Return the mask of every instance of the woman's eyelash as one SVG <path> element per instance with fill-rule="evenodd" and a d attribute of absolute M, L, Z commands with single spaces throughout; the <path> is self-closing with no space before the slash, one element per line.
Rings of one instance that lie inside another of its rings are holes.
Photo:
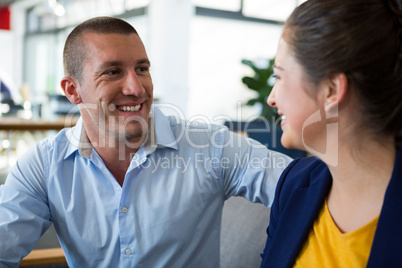
<path fill-rule="evenodd" d="M 268 84 L 271 86 L 275 86 L 274 85 L 279 78 L 278 75 L 277 75 L 273 73 L 269 78 L 268 80 Z"/>

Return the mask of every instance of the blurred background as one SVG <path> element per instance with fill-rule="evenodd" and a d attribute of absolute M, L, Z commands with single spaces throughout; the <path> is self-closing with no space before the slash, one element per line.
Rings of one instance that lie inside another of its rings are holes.
<path fill-rule="evenodd" d="M 242 81 L 242 77 L 254 75 L 253 69 L 241 63 L 243 59 L 251 60 L 258 68 L 266 68 L 273 57 L 283 28 L 283 23 L 292 10 L 303 1 L 298 0 L 102 0 L 0 0 L 0 123 L 9 122 L 14 125 L 0 126 L 1 152 L 9 159 L 0 158 L 0 165 L 8 166 L 14 162 L 12 157 L 19 154 L 39 139 L 54 134 L 58 127 L 54 127 L 53 131 L 37 129 L 14 129 L 16 125 L 21 125 L 21 120 L 37 123 L 41 121 L 55 121 L 59 116 L 71 112 L 72 106 L 63 95 L 59 84 L 63 75 L 62 52 L 66 37 L 77 24 L 91 17 L 105 15 L 123 18 L 133 25 L 141 36 L 152 64 L 151 70 L 154 86 L 155 103 L 164 107 L 165 113 L 175 114 L 190 120 L 199 120 L 222 124 L 226 121 L 242 121 L 259 116 L 262 108 L 260 102 L 253 106 L 243 106 L 251 99 L 256 97 L 258 93 L 248 88 Z"/>
<path fill-rule="evenodd" d="M 256 61 L 263 65 L 274 56 L 284 21 L 293 9 L 303 1 L 297 0 L 115 0 L 0 0 L 0 71 L 8 76 L 22 94 L 18 102 L 29 101 L 33 107 L 42 104 L 41 116 L 49 117 L 49 107 L 45 107 L 51 97 L 56 94 L 62 94 L 59 84 L 63 75 L 62 52 L 65 39 L 74 26 L 91 17 L 105 15 L 120 17 L 131 23 L 138 31 L 145 45 L 152 64 L 151 72 L 154 80 L 155 96 L 161 103 L 170 103 L 180 108 L 186 118 L 203 115 L 211 120 L 218 115 L 226 115 L 239 120 L 238 103 L 244 103 L 255 94 L 242 83 L 241 78 L 252 71 L 241 63 L 242 58 Z M 259 113 L 258 107 L 244 107 L 241 115 L 246 118 Z"/>
<path fill-rule="evenodd" d="M 189 120 L 198 120 L 219 124 L 242 121 L 239 131 L 243 130 L 244 122 L 255 119 L 264 113 L 262 106 L 272 86 L 269 82 L 272 71 L 272 63 L 285 20 L 295 7 L 305 1 L 297 0 L 0 0 L 0 184 L 4 183 L 10 167 L 31 146 L 44 137 L 54 135 L 63 127 L 73 125 L 77 119 L 77 111 L 63 95 L 59 82 L 63 76 L 62 52 L 66 37 L 78 23 L 95 16 L 115 16 L 125 19 L 135 27 L 144 43 L 152 65 L 151 69 L 154 85 L 155 104 L 161 106 L 165 113 L 179 116 Z M 274 127 L 270 126 L 268 131 L 272 138 L 268 138 L 267 132 L 257 130 L 252 134 L 269 140 L 262 142 L 273 149 L 278 150 L 280 133 L 275 130 L 277 119 L 273 117 Z M 39 241 L 36 248 L 58 247 L 58 242 L 52 227 Z"/>

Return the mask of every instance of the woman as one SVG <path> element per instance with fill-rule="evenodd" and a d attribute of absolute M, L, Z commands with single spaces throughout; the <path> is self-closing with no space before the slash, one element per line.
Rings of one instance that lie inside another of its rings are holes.
<path fill-rule="evenodd" d="M 284 146 L 290 148 L 306 149 L 315 156 L 296 160 L 283 173 L 278 185 L 275 200 L 272 208 L 267 242 L 261 267 L 402 267 L 402 155 L 401 144 L 402 122 L 402 14 L 402 7 L 397 0 L 309 0 L 297 8 L 287 20 L 283 34 L 278 46 L 274 69 L 277 80 L 273 90 L 268 99 L 268 104 L 277 108 L 282 120 L 283 135 L 281 141 Z"/>

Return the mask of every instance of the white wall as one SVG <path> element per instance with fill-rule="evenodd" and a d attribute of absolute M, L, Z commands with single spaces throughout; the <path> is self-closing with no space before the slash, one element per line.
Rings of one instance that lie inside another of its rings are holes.
<path fill-rule="evenodd" d="M 160 103 L 176 106 L 180 113 L 187 114 L 188 100 L 188 95 L 191 90 L 189 86 L 189 57 L 190 23 L 195 11 L 190 1 L 176 0 L 152 0 L 149 8 L 147 49 L 151 63 L 151 72 L 154 84 L 154 96 L 160 99 Z M 164 109 L 165 113 L 177 115 L 177 112 L 170 109 Z"/>

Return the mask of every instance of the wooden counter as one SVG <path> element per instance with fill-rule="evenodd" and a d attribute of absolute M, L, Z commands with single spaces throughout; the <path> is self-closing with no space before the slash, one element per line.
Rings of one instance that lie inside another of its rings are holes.
<path fill-rule="evenodd" d="M 34 250 L 27 256 L 22 260 L 19 266 L 21 267 L 25 266 L 42 265 L 49 264 L 66 263 L 66 260 L 63 252 L 61 248 L 52 248 L 48 249 L 40 249 Z"/>
<path fill-rule="evenodd" d="M 78 121 L 78 117 L 68 117 L 59 119 L 55 121 L 41 120 L 27 120 L 14 117 L 0 117 L 0 130 L 11 131 L 9 130 L 26 131 L 37 131 L 56 130 L 60 130 L 66 127 L 71 127 L 75 125 Z"/>

